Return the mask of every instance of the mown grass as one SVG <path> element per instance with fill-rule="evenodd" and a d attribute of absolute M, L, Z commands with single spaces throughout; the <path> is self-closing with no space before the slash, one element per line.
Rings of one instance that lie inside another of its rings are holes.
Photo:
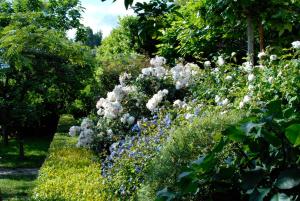
<path fill-rule="evenodd" d="M 51 140 L 51 138 L 47 137 L 31 137 L 29 138 L 25 138 L 24 141 L 25 158 L 22 160 L 19 159 L 19 154 L 18 143 L 16 139 L 10 139 L 8 145 L 9 146 L 4 146 L 1 140 L 0 145 L 0 168 L 36 168 L 41 166 L 47 154 L 48 150 Z"/>
<path fill-rule="evenodd" d="M 22 175 L 17 175 L 15 176 L 0 176 L 0 185 L 1 195 L 3 200 L 27 200 L 31 191 L 35 185 L 35 182 L 36 176 L 32 175 L 20 176 Z"/>
<path fill-rule="evenodd" d="M 19 155 L 18 144 L 16 139 L 10 139 L 8 145 L 4 146 L 2 142 L 0 142 L 0 169 L 3 168 L 15 169 L 16 168 L 39 168 L 43 163 L 46 157 L 51 139 L 52 138 L 38 137 L 32 137 L 28 138 L 24 138 L 24 142 L 25 158 L 22 160 L 19 159 Z M 5 176 L 1 175 L 0 178 L 0 192 L 2 199 L 7 200 L 27 200 L 31 191 L 35 185 L 36 176 L 30 175 L 23 175 Z"/>

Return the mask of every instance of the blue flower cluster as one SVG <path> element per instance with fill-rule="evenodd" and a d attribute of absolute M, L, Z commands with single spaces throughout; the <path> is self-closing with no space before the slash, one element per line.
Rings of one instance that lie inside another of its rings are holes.
<path fill-rule="evenodd" d="M 126 166 L 130 166 L 133 176 L 130 177 L 130 181 L 135 176 L 134 180 L 138 180 L 140 185 L 143 178 L 143 171 L 145 167 L 145 164 L 161 150 L 162 144 L 167 138 L 165 130 L 171 126 L 172 122 L 170 114 L 166 114 L 160 121 L 158 116 L 156 115 L 151 118 L 151 120 L 144 118 L 138 123 L 132 126 L 131 131 L 134 135 L 132 136 L 128 136 L 112 144 L 109 148 L 110 153 L 102 163 L 102 176 L 106 178 L 110 181 L 114 178 L 114 175 L 118 173 L 123 168 L 122 159 L 126 159 L 127 163 Z M 126 192 L 133 192 L 136 188 L 135 184 L 131 189 L 126 188 L 127 184 L 122 184 L 119 189 L 119 194 L 122 195 L 126 194 Z M 149 128 L 151 131 L 151 135 L 148 134 Z"/>

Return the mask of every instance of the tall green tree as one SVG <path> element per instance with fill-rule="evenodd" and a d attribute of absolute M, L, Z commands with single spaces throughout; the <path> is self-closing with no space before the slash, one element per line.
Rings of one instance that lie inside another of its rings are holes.
<path fill-rule="evenodd" d="M 72 42 L 66 38 L 65 31 L 70 28 L 75 28 L 78 18 L 65 16 L 69 11 L 73 12 L 77 4 L 70 4 L 66 1 L 52 1 L 38 2 L 35 6 L 28 1 L 12 1 L 9 13 L 2 18 L 9 22 L 0 28 L 0 57 L 3 65 L 0 69 L 0 105 L 1 111 L 0 124 L 5 132 L 6 139 L 8 133 L 18 136 L 20 143 L 20 158 L 24 156 L 22 145 L 22 140 L 23 136 L 31 133 L 54 133 L 58 122 L 59 115 L 67 110 L 80 93 L 80 90 L 84 88 L 85 82 L 88 78 L 92 77 L 93 59 L 90 49 L 77 43 Z M 46 11 L 50 13 L 55 13 L 57 21 L 49 17 Z M 45 6 L 49 10 L 44 10 Z"/>
<path fill-rule="evenodd" d="M 93 30 L 89 27 L 79 27 L 77 30 L 75 40 L 76 41 L 78 42 L 79 41 L 88 46 L 92 48 L 94 48 L 100 45 L 102 40 L 102 32 L 100 31 L 93 33 Z"/>

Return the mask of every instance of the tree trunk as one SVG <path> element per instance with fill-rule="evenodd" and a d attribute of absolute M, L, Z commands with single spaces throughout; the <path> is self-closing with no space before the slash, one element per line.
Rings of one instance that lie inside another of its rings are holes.
<path fill-rule="evenodd" d="M 24 149 L 24 141 L 23 137 L 21 133 L 17 133 L 19 146 L 19 159 L 22 160 L 25 158 Z"/>
<path fill-rule="evenodd" d="M 4 125 L 2 128 L 3 143 L 5 147 L 6 146 L 8 145 L 8 134 L 6 129 Z"/>
<path fill-rule="evenodd" d="M 265 48 L 264 45 L 265 47 L 264 42 L 264 30 L 263 26 L 261 22 L 259 22 L 259 40 L 260 48 L 260 52 L 264 52 L 265 50 Z"/>
<path fill-rule="evenodd" d="M 252 16 L 248 15 L 247 18 L 247 40 L 248 38 L 247 42 L 248 48 L 247 47 L 248 51 L 248 55 L 250 59 L 250 63 L 251 61 L 253 65 L 254 63 L 254 26 Z"/>

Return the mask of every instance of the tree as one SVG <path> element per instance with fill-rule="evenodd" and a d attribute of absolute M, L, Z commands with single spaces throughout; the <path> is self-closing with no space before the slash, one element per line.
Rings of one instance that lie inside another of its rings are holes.
<path fill-rule="evenodd" d="M 17 10 L 13 10 L 12 14 L 4 16 L 9 20 L 8 26 L 3 26 L 0 31 L 0 57 L 7 67 L 0 69 L 0 105 L 1 111 L 0 124 L 5 128 L 4 131 L 17 135 L 20 143 L 20 157 L 23 158 L 22 137 L 32 132 L 53 134 L 57 126 L 59 115 L 69 107 L 84 87 L 84 82 L 86 78 L 92 77 L 93 57 L 90 50 L 86 47 L 68 40 L 65 35 L 65 30 L 75 25 L 76 19 L 63 16 L 55 16 L 59 19 L 65 19 L 67 26 L 59 24 L 52 19 L 47 21 L 49 19 L 44 10 L 31 12 L 29 8 L 23 12 L 19 3 L 27 3 L 30 1 L 13 1 L 13 8 L 17 7 Z M 44 4 L 52 4 L 49 8 L 55 8 L 53 4 L 57 3 L 57 7 L 65 3 L 70 6 L 67 2 L 62 2 L 50 1 Z M 68 6 L 65 8 L 58 8 L 58 10 L 63 10 L 62 15 L 64 15 L 74 8 Z"/>
<path fill-rule="evenodd" d="M 93 30 L 89 27 L 80 27 L 77 29 L 75 41 L 79 42 L 79 41 L 88 46 L 92 48 L 94 48 L 98 46 L 100 46 L 102 39 L 102 32 L 100 31 L 93 33 Z"/>
<path fill-rule="evenodd" d="M 221 1 L 213 0 L 207 0 L 206 3 L 206 17 L 213 27 L 217 26 L 221 23 L 228 26 L 233 26 L 246 24 L 247 30 L 247 52 L 250 57 L 250 59 L 254 64 L 254 54 L 255 32 L 255 26 L 259 33 L 260 51 L 264 51 L 265 46 L 264 43 L 265 40 L 264 35 L 264 26 L 270 28 L 269 32 L 273 31 L 277 31 L 281 35 L 285 30 L 292 31 L 293 27 L 297 26 L 299 19 L 299 7 L 300 9 L 299 1 L 295 1 L 291 0 L 287 1 L 275 0 L 240 0 L 242 1 L 228 0 Z"/>

